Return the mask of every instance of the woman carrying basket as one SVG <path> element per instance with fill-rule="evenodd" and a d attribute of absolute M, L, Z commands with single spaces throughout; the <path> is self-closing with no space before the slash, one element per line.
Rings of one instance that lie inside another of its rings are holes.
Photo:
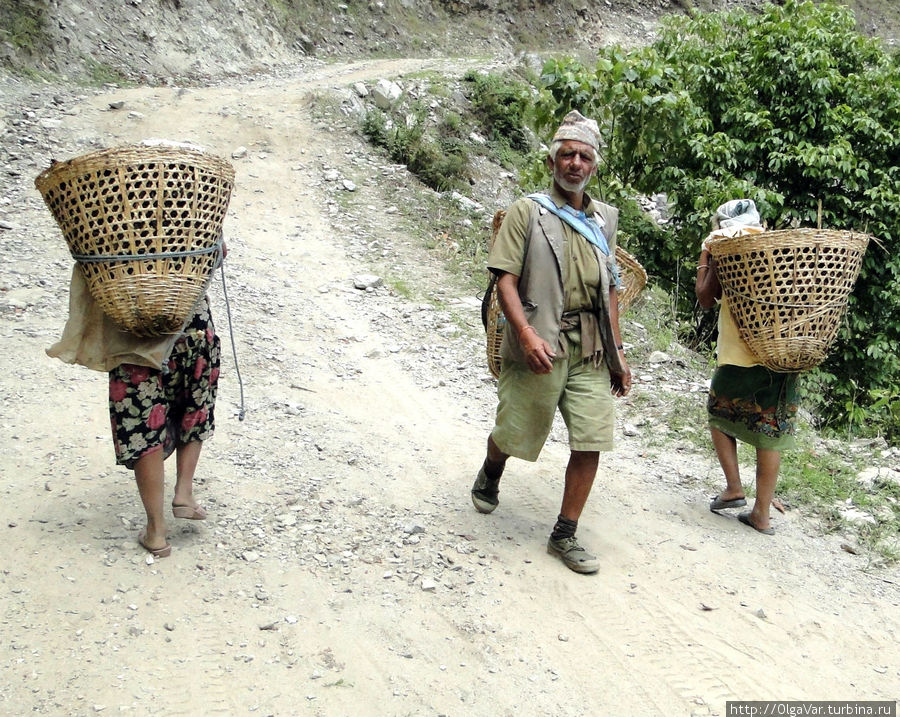
<path fill-rule="evenodd" d="M 121 363 L 109 372 L 109 409 L 117 464 L 133 470 L 147 519 L 146 528 L 138 535 L 138 543 L 155 557 L 168 557 L 172 549 L 167 540 L 165 514 L 165 478 L 164 461 L 174 452 L 176 456 L 176 480 L 171 508 L 174 517 L 192 520 L 205 520 L 208 514 L 193 496 L 193 481 L 203 443 L 213 435 L 214 413 L 220 364 L 220 341 L 214 330 L 208 299 L 204 296 L 199 302 L 192 318 L 174 343 L 161 370 L 137 364 Z"/>
<path fill-rule="evenodd" d="M 174 452 L 176 456 L 176 479 L 171 507 L 174 518 L 204 520 L 208 515 L 193 495 L 193 479 L 203 445 L 213 434 L 215 406 L 220 365 L 220 339 L 215 333 L 207 296 L 201 297 L 180 333 L 154 337 L 140 337 L 121 329 L 98 307 L 77 265 L 73 269 L 70 293 L 69 317 L 60 341 L 47 350 L 49 356 L 109 373 L 109 409 L 116 463 L 133 471 L 146 517 L 146 525 L 137 538 L 140 545 L 157 559 L 172 554 L 166 531 L 164 461 Z M 221 246 L 222 258 L 227 252 L 223 242 Z"/>
<path fill-rule="evenodd" d="M 774 372 L 762 365 L 740 336 L 718 278 L 715 260 L 709 252 L 707 241 L 719 237 L 736 237 L 764 232 L 753 200 L 741 199 L 728 202 L 720 206 L 713 217 L 711 234 L 704 240 L 698 265 L 695 292 L 701 307 L 709 310 L 719 299 L 717 366 L 712 379 L 707 405 L 712 441 L 726 480 L 726 488 L 711 500 L 710 508 L 713 512 L 745 506 L 746 502 L 738 466 L 737 439 L 746 442 L 756 448 L 756 497 L 753 510 L 738 514 L 739 521 L 768 536 L 775 532 L 770 523 L 770 506 L 774 497 L 782 450 L 793 445 L 797 409 L 796 390 L 797 374 Z"/>

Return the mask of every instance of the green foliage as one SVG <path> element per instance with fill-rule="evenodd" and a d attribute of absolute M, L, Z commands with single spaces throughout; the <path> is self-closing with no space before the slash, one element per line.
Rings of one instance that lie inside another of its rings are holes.
<path fill-rule="evenodd" d="M 856 481 L 854 469 L 844 461 L 836 460 L 833 455 L 821 456 L 809 448 L 801 446 L 800 450 L 784 453 L 779 478 L 778 493 L 789 501 L 822 506 L 850 500 L 859 504 L 865 493 L 863 487 Z"/>
<path fill-rule="evenodd" d="M 406 299 L 413 299 L 414 294 L 409 284 L 404 278 L 389 276 L 386 280 L 386 284 L 392 289 L 394 293 Z"/>
<path fill-rule="evenodd" d="M 654 284 L 650 284 L 642 291 L 634 305 L 629 307 L 626 315 L 627 319 L 621 322 L 621 328 L 626 341 L 632 342 L 632 334 L 635 326 L 640 327 L 642 336 L 628 352 L 629 362 L 638 365 L 644 363 L 651 352 L 656 351 L 669 352 L 677 342 L 677 320 L 674 313 L 670 295 Z M 705 425 L 705 418 L 700 423 Z"/>
<path fill-rule="evenodd" d="M 897 530 L 900 519 L 900 486 L 889 480 L 874 480 L 871 485 L 865 485 L 856 478 L 860 467 L 830 453 L 814 449 L 807 441 L 808 435 L 804 432 L 799 441 L 798 449 L 784 454 L 779 477 L 778 493 L 787 503 L 803 504 L 817 511 L 833 529 L 855 534 L 860 543 L 889 562 L 900 560 L 900 535 Z M 850 523 L 842 519 L 838 507 L 844 505 L 857 507 L 872 516 L 872 522 Z"/>
<path fill-rule="evenodd" d="M 469 86 L 469 96 L 475 117 L 479 120 L 486 135 L 490 139 L 507 145 L 516 151 L 527 152 L 529 148 L 528 138 L 524 131 L 526 113 L 531 104 L 529 87 L 524 83 L 496 75 L 472 70 L 466 73 L 463 79 Z"/>
<path fill-rule="evenodd" d="M 47 45 L 47 36 L 44 28 L 48 15 L 47 1 L 25 0 L 17 2 L 0 2 L 0 40 L 29 55 L 36 55 Z"/>
<path fill-rule="evenodd" d="M 439 131 L 427 132 L 426 112 L 419 107 L 406 121 L 396 123 L 381 110 L 372 110 L 363 118 L 362 132 L 370 142 L 385 149 L 393 161 L 404 164 L 428 186 L 439 191 L 454 189 L 468 178 L 469 163 L 466 147 L 459 133 L 462 125 L 451 116 L 440 123 Z"/>
<path fill-rule="evenodd" d="M 632 195 L 666 191 L 674 219 L 665 230 L 650 230 L 624 211 L 620 230 L 635 241 L 634 250 L 663 287 L 676 289 L 681 267 L 694 264 L 715 206 L 736 196 L 753 198 L 769 228 L 816 224 L 820 200 L 823 226 L 868 231 L 882 242 L 869 250 L 837 344 L 820 371 L 821 402 L 817 408 L 826 425 L 859 424 L 862 409 L 869 425 L 875 411 L 881 430 L 896 433 L 896 397 L 900 389 L 900 167 L 900 65 L 877 41 L 857 34 L 852 13 L 843 6 L 786 0 L 783 6 L 767 5 L 757 15 L 741 11 L 667 18 L 654 45 L 631 50 L 614 47 L 602 50 L 593 69 L 567 58 L 547 62 L 534 115 L 538 129 L 554 126 L 570 108 L 597 119 L 606 148 L 598 174 L 611 202 L 622 204 Z M 679 286 L 681 313 L 693 311 L 692 285 Z"/>
<path fill-rule="evenodd" d="M 100 63 L 89 57 L 84 57 L 84 65 L 88 74 L 87 80 L 90 85 L 99 87 L 107 84 L 124 85 L 130 84 L 130 80 L 116 69 L 104 64 Z"/>

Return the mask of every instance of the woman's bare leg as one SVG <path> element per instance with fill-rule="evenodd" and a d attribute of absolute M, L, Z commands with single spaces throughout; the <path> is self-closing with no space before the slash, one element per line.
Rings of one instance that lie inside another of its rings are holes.
<path fill-rule="evenodd" d="M 165 490 L 164 469 L 164 454 L 162 450 L 157 450 L 140 458 L 134 465 L 135 477 L 141 500 L 146 513 L 147 521 L 143 539 L 144 544 L 150 548 L 162 548 L 167 544 L 166 529 L 164 513 L 164 494 Z"/>
<path fill-rule="evenodd" d="M 737 450 L 737 443 L 736 439 L 715 428 L 710 429 L 713 444 L 726 481 L 726 488 L 718 495 L 721 500 L 732 500 L 744 497 L 744 492 L 740 477 Z"/>
<path fill-rule="evenodd" d="M 193 441 L 176 448 L 176 467 L 177 473 L 173 503 L 177 506 L 187 506 L 195 509 L 200 508 L 193 495 L 193 482 L 195 473 L 199 460 L 202 448 L 202 441 Z"/>
<path fill-rule="evenodd" d="M 774 496 L 780 464 L 781 454 L 778 450 L 757 449 L 756 492 L 755 502 L 749 518 L 752 524 L 761 531 L 770 527 L 770 507 Z"/>

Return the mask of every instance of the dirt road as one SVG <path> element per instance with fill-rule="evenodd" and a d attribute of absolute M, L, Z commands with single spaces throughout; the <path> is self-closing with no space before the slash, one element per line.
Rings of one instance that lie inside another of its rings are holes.
<path fill-rule="evenodd" d="M 206 523 L 171 522 L 172 557 L 151 563 L 134 539 L 143 517 L 130 473 L 113 465 L 103 375 L 56 362 L 43 354 L 64 325 L 71 258 L 28 176 L 11 175 L 4 194 L 16 200 L 0 239 L 0 318 L 3 407 L 0 671 L 0 711 L 5 714 L 516 715 L 724 715 L 729 700 L 895 700 L 900 698 L 900 575 L 866 570 L 866 558 L 841 551 L 838 537 L 822 537 L 800 510 L 776 517 L 777 536 L 765 537 L 707 509 L 707 493 L 718 477 L 710 457 L 653 442 L 654 427 L 633 399 L 620 408 L 640 429 L 601 460 L 601 471 L 578 532 L 605 562 L 597 576 L 576 576 L 544 552 L 545 537 L 558 511 L 566 446 L 557 431 L 537 464 L 511 462 L 494 515 L 475 513 L 468 494 L 491 424 L 494 390 L 483 364 L 475 301 L 456 292 L 439 264 L 403 234 L 405 173 L 367 151 L 348 131 L 351 124 L 324 113 L 318 92 L 415 70 L 421 62 L 389 61 L 300 69 L 294 75 L 206 89 L 146 88 L 115 90 L 64 103 L 42 124 L 64 156 L 153 137 L 193 141 L 226 158 L 244 146 L 228 220 L 227 287 L 248 417 L 237 421 L 240 397 L 220 282 L 210 293 L 225 351 L 216 436 L 203 451 L 198 495 L 211 514 Z M 411 299 L 385 289 L 354 289 L 355 275 L 387 273 L 413 287 Z M 645 365 L 635 396 L 661 390 Z M 20 106 L 7 108 L 6 127 L 14 129 Z"/>

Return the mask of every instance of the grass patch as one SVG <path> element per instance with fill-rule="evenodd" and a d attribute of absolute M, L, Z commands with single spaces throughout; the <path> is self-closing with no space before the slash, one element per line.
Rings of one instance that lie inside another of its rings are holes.
<path fill-rule="evenodd" d="M 637 415 L 650 412 L 654 418 L 654 429 L 646 433 L 647 446 L 658 449 L 677 443 L 682 449 L 688 447 L 701 451 L 709 451 L 711 447 L 707 425 L 704 395 L 695 393 L 669 393 L 652 391 L 633 391 L 630 400 Z"/>
<path fill-rule="evenodd" d="M 458 116 L 450 115 L 440 120 L 437 125 L 429 126 L 429 115 L 424 105 L 416 104 L 407 116 L 395 118 L 378 109 L 369 110 L 362 121 L 362 132 L 370 143 L 385 150 L 393 162 L 403 164 L 427 186 L 438 191 L 445 191 L 460 188 L 466 184 L 469 174 L 469 159 Z"/>
<path fill-rule="evenodd" d="M 846 463 L 846 459 L 836 461 L 834 456 L 816 451 L 808 444 L 791 451 L 785 451 L 782 456 L 782 463 L 779 478 L 779 492 L 789 501 L 826 507 L 849 500 L 858 505 L 869 502 L 862 487 L 856 479 L 858 466 Z"/>
<path fill-rule="evenodd" d="M 46 10 L 43 3 L 32 2 L 25 0 L 20 2 L 6 3 L 0 4 L 0 41 L 8 43 L 14 48 L 31 56 L 35 55 L 48 46 L 49 38 L 45 30 L 46 16 Z"/>
<path fill-rule="evenodd" d="M 393 276 L 390 276 L 385 279 L 385 283 L 390 289 L 393 292 L 399 296 L 407 300 L 412 300 L 416 298 L 413 290 L 408 281 L 402 278 Z"/>
<path fill-rule="evenodd" d="M 0 2 L 0 43 L 12 51 L 4 56 L 0 64 L 19 76 L 36 81 L 51 81 L 53 76 L 34 67 L 35 60 L 50 53 L 52 41 L 46 28 L 48 20 L 47 2 L 38 0 L 17 0 L 13 2 Z"/>
<path fill-rule="evenodd" d="M 58 81 L 58 76 L 54 73 L 49 71 L 36 69 L 32 67 L 24 66 L 13 69 L 13 71 L 16 75 L 35 82 L 45 82 L 50 83 Z"/>
<path fill-rule="evenodd" d="M 797 449 L 783 453 L 777 493 L 791 503 L 802 504 L 814 510 L 822 519 L 826 532 L 841 532 L 854 537 L 860 544 L 890 563 L 900 559 L 900 485 L 888 479 L 874 479 L 869 485 L 860 481 L 858 475 L 865 466 L 863 458 L 838 455 L 813 447 L 808 434 Z M 871 516 L 871 520 L 848 520 L 842 513 L 841 507 L 854 508 Z"/>
<path fill-rule="evenodd" d="M 87 75 L 86 80 L 90 86 L 101 87 L 108 84 L 122 86 L 127 86 L 133 84 L 130 80 L 117 69 L 103 63 L 97 61 L 90 57 L 84 57 L 84 64 Z"/>
<path fill-rule="evenodd" d="M 423 198 L 422 212 L 430 218 L 429 225 L 415 227 L 427 248 L 441 256 L 447 269 L 463 291 L 477 293 L 483 291 L 487 283 L 487 253 L 490 234 L 490 219 L 483 215 L 465 210 L 450 197 L 443 195 L 429 195 Z"/>
<path fill-rule="evenodd" d="M 682 346 L 679 341 L 680 329 L 671 295 L 654 284 L 649 284 L 621 317 L 620 324 L 624 340 L 635 344 L 632 355 L 636 363 L 644 360 L 654 351 L 669 352 Z"/>

